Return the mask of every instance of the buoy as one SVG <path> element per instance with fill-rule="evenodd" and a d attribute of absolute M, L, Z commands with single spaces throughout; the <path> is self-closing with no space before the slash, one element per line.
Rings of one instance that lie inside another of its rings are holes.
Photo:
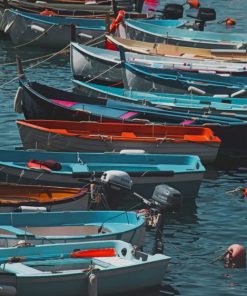
<path fill-rule="evenodd" d="M 245 248 L 241 245 L 237 244 L 232 244 L 234 245 L 229 246 L 226 253 L 224 257 L 225 261 L 225 267 L 230 268 L 242 268 L 246 267 L 246 252 Z"/>
<path fill-rule="evenodd" d="M 243 188 L 243 193 L 244 197 L 247 197 L 247 188 Z"/>
<path fill-rule="evenodd" d="M 88 277 L 88 296 L 97 296 L 98 294 L 97 280 L 97 276 L 95 274 L 91 273 Z"/>
<path fill-rule="evenodd" d="M 109 29 L 109 33 L 114 33 L 118 27 L 119 25 L 122 21 L 125 15 L 125 11 L 123 10 L 119 10 L 117 17 L 114 19 L 113 20 L 111 24 Z"/>
<path fill-rule="evenodd" d="M 199 9 L 198 8 L 200 7 L 200 2 L 197 0 L 187 0 L 186 4 L 187 3 L 190 7 L 191 8 Z"/>
<path fill-rule="evenodd" d="M 225 20 L 225 24 L 228 26 L 236 25 L 236 20 L 232 18 L 228 18 Z"/>

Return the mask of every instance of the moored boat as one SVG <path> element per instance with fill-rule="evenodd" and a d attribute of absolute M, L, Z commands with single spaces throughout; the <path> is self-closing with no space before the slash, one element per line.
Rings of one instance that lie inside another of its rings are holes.
<path fill-rule="evenodd" d="M 86 210 L 88 206 L 88 188 L 71 188 L 40 185 L 23 185 L 12 183 L 0 183 L 0 212 L 6 212 L 18 210 L 23 208 L 27 210 L 37 210 L 60 211 L 65 209 L 77 211 L 80 210 Z"/>
<path fill-rule="evenodd" d="M 78 43 L 72 42 L 70 46 L 70 63 L 72 72 L 75 79 L 87 81 L 87 80 L 94 81 L 99 83 L 108 84 L 122 83 L 123 77 L 120 57 L 119 52 L 110 50 L 82 45 Z M 232 63 L 223 61 L 203 59 L 191 59 L 193 58 L 179 56 L 175 57 L 150 55 L 130 52 L 125 53 L 127 63 L 128 62 L 139 65 L 145 65 L 149 67 L 164 69 L 170 69 L 181 70 L 196 73 L 202 73 L 232 75 L 247 75 L 247 68 L 245 63 Z"/>
<path fill-rule="evenodd" d="M 138 251 L 130 244 L 120 241 L 103 241 L 99 242 L 91 242 L 64 244 L 53 244 L 33 247 L 11 248 L 0 249 L 0 269 L 5 272 L 0 272 L 0 281 L 4 288 L 7 286 L 16 292 L 20 296 L 25 296 L 29 294 L 31 290 L 35 290 L 35 296 L 42 296 L 51 292 L 55 296 L 70 296 L 88 295 L 88 290 L 91 282 L 92 288 L 95 292 L 95 285 L 92 284 L 93 278 L 97 278 L 97 293 L 100 295 L 137 290 L 159 285 L 161 282 L 168 265 L 170 258 L 162 254 L 150 255 Z M 16 262 L 16 258 L 23 258 L 22 262 Z"/>
<path fill-rule="evenodd" d="M 36 151 L 19 151 L 1 150 L 0 157 L 0 180 L 3 182 L 11 182 L 21 184 L 39 184 L 76 187 L 81 187 L 88 183 L 94 173 L 100 176 L 106 171 L 115 170 L 120 170 L 128 173 L 131 177 L 133 181 L 133 191 L 139 193 L 148 198 L 152 195 L 155 187 L 159 184 L 167 184 L 180 191 L 185 198 L 193 198 L 197 195 L 205 170 L 198 156 L 187 155 L 145 154 L 132 151 L 127 151 L 120 153 L 71 153 Z M 31 160 L 44 161 L 49 160 L 53 160 L 61 165 L 61 170 L 57 171 L 53 170 L 39 170 L 37 165 L 33 167 L 28 164 Z M 73 176 L 78 173 L 88 179 L 88 181 L 82 181 L 81 178 L 74 178 Z"/>
<path fill-rule="evenodd" d="M 61 243 L 66 243 L 90 241 L 119 239 L 138 246 L 143 246 L 145 230 L 144 224 L 145 220 L 144 216 L 135 212 L 121 211 L 78 211 L 70 212 L 66 210 L 58 212 L 40 212 L 18 213 L 4 213 L 0 214 L 0 247 L 9 247 L 27 245 L 35 245 Z"/>
<path fill-rule="evenodd" d="M 148 153 L 156 153 L 154 154 L 167 153 L 187 154 L 198 155 L 205 163 L 213 162 L 216 158 L 221 140 L 215 136 L 209 128 L 196 127 L 176 126 L 169 126 L 150 124 L 142 125 L 144 124 L 104 123 L 43 120 L 18 120 L 17 123 L 24 149 L 42 149 L 52 151 L 80 151 L 101 152 L 112 151 L 119 152 L 125 149 L 143 149 Z"/>
<path fill-rule="evenodd" d="M 130 39 L 151 42 L 156 43 L 163 43 L 182 46 L 191 47 L 201 48 L 218 49 L 245 49 L 247 45 L 247 38 L 246 34 L 242 33 L 222 33 L 203 31 L 194 31 L 177 28 L 167 28 L 160 26 L 156 25 L 150 26 L 142 22 L 134 20 L 125 20 L 125 30 L 124 34 L 119 35 L 125 38 L 126 36 Z"/>
<path fill-rule="evenodd" d="M 111 43 L 117 46 L 121 46 L 127 51 L 139 53 L 144 54 L 168 57 L 174 57 L 184 59 L 194 60 L 194 61 L 203 59 L 210 60 L 218 60 L 230 62 L 241 63 L 247 63 L 247 53 L 245 49 L 210 49 L 202 48 L 186 47 L 169 44 L 161 43 L 154 43 L 136 40 L 127 39 L 116 36 L 110 35 L 106 35 L 107 40 Z"/>

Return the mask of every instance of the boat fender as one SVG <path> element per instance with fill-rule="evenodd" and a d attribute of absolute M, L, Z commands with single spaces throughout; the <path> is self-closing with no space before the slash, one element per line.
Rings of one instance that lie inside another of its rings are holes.
<path fill-rule="evenodd" d="M 97 296 L 98 294 L 97 276 L 95 274 L 91 273 L 90 275 L 89 273 L 88 280 L 88 296 Z"/>
<path fill-rule="evenodd" d="M 112 22 L 110 26 L 109 33 L 114 33 L 120 24 L 123 20 L 125 15 L 125 11 L 123 10 L 119 10 L 118 14 L 116 18 L 112 20 Z"/>
<path fill-rule="evenodd" d="M 236 92 L 231 94 L 231 97 L 235 97 L 245 94 L 247 91 L 246 89 L 241 89 L 243 90 L 240 90 Z"/>
<path fill-rule="evenodd" d="M 16 288 L 11 286 L 1 285 L 0 286 L 0 296 L 15 296 L 17 293 Z"/>
<path fill-rule="evenodd" d="M 139 149 L 122 149 L 124 150 L 120 150 L 119 154 L 145 154 L 146 152 L 145 150 Z"/>
<path fill-rule="evenodd" d="M 14 100 L 14 109 L 16 113 L 23 113 L 22 105 L 23 95 L 23 89 L 22 87 L 18 87 Z"/>
<path fill-rule="evenodd" d="M 42 207 L 26 206 L 20 206 L 14 211 L 17 212 L 47 212 L 47 208 L 46 207 Z"/>
<path fill-rule="evenodd" d="M 14 23 L 14 20 L 13 20 L 5 26 L 4 31 L 5 34 L 9 34 L 8 33 Z"/>
<path fill-rule="evenodd" d="M 193 93 L 201 95 L 205 95 L 206 93 L 206 92 L 200 89 L 193 86 L 190 86 L 188 89 L 188 91 L 189 93 Z"/>
<path fill-rule="evenodd" d="M 46 9 L 44 10 L 39 13 L 41 15 L 52 16 L 56 16 L 59 15 L 55 12 L 51 10 Z"/>
<path fill-rule="evenodd" d="M 230 268 L 242 268 L 246 267 L 246 252 L 245 248 L 241 245 L 237 244 L 232 244 L 234 245 L 229 246 L 224 256 L 225 262 L 225 267 Z"/>
<path fill-rule="evenodd" d="M 31 25 L 31 27 L 30 27 L 32 31 L 36 32 L 37 33 L 44 33 L 45 32 L 45 28 L 42 27 L 37 25 Z"/>

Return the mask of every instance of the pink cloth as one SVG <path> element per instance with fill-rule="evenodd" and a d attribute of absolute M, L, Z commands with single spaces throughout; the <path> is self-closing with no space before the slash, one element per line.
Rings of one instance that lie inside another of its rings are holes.
<path fill-rule="evenodd" d="M 79 103 L 70 101 L 57 100 L 53 100 L 51 101 L 59 105 L 67 107 L 71 107 Z"/>

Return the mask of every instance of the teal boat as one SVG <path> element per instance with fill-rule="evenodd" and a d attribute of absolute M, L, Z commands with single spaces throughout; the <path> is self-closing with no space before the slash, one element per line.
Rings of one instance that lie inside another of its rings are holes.
<path fill-rule="evenodd" d="M 1 150 L 0 157 L 0 182 L 10 182 L 22 184 L 35 184 L 52 185 L 70 187 L 74 186 L 77 187 L 84 186 L 86 182 L 82 183 L 79 179 L 73 177 L 73 175 L 78 173 L 82 174 L 89 179 L 95 173 L 101 176 L 103 172 L 111 170 L 120 170 L 128 173 L 131 177 L 133 181 L 133 190 L 141 194 L 146 197 L 150 197 L 152 194 L 156 185 L 164 183 L 169 185 L 180 191 L 185 198 L 193 198 L 197 195 L 205 170 L 198 156 L 184 155 L 150 154 L 145 154 L 132 151 L 126 151 L 123 153 L 90 153 L 58 152 L 24 151 L 19 151 Z M 41 161 L 52 160 L 60 164 L 61 170 L 51 170 L 38 169 L 38 166 L 32 168 L 28 167 L 29 160 L 37 160 Z"/>
<path fill-rule="evenodd" d="M 126 34 L 129 40 L 130 39 L 150 42 L 163 43 L 177 45 L 182 46 L 202 48 L 219 49 L 245 49 L 247 45 L 247 35 L 244 33 L 221 33 L 205 31 L 196 31 L 186 30 L 178 28 L 172 28 L 161 26 L 156 24 L 151 26 L 143 22 L 136 20 L 126 20 L 125 23 L 126 30 Z M 120 36 L 124 38 L 126 36 Z"/>
<path fill-rule="evenodd" d="M 62 212 L 33 212 L 11 213 L 4 213 L 0 214 L 0 247 L 7 247 L 29 245 L 80 242 L 90 241 L 119 239 L 143 247 L 145 230 L 144 225 L 145 220 L 144 216 L 135 212 L 119 211 L 66 211 Z M 25 212 L 25 207 L 22 208 Z"/>
<path fill-rule="evenodd" d="M 94 295 L 103 295 L 110 294 L 115 295 L 120 292 L 129 292 L 159 285 L 163 278 L 169 262 L 170 257 L 162 254 L 150 255 L 139 251 L 134 247 L 126 242 L 118 241 L 96 241 L 92 242 L 47 245 L 31 247 L 13 248 L 0 249 L 0 281 L 3 295 L 11 295 L 26 296 L 33 293 L 37 296 L 51 295 L 56 296 L 67 296 Z"/>

